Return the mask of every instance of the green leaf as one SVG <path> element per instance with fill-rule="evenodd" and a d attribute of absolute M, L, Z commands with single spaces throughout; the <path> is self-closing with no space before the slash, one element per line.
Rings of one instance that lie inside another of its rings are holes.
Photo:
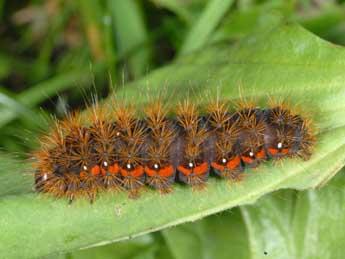
<path fill-rule="evenodd" d="M 112 15 L 115 36 L 114 38 L 118 44 L 119 54 L 121 56 L 123 55 L 128 56 L 128 60 L 131 71 L 134 76 L 137 77 L 141 76 L 147 69 L 150 62 L 151 54 L 149 43 L 149 38 L 145 23 L 143 16 L 144 13 L 140 4 L 136 1 L 131 0 L 125 1 L 117 1 L 107 0 L 109 11 Z"/>
<path fill-rule="evenodd" d="M 343 258 L 344 254 L 344 248 L 343 244 L 345 237 L 344 229 L 345 227 L 345 180 L 344 169 L 343 172 L 336 177 L 326 186 L 320 190 L 311 190 L 306 192 L 280 191 L 261 199 L 253 206 L 245 206 L 241 207 L 241 211 L 247 226 L 250 248 L 251 259 L 265 258 L 264 253 L 266 253 L 268 258 L 287 258 L 292 259 L 296 258 L 331 259 Z"/>
<path fill-rule="evenodd" d="M 292 190 L 283 190 L 272 193 L 258 200 L 254 205 L 242 206 L 195 222 L 164 230 L 162 232 L 174 257 L 178 259 L 191 258 L 229 258 L 229 254 L 234 258 L 290 258 L 303 258 L 324 259 L 343 258 L 344 250 L 342 243 L 345 237 L 344 231 L 345 223 L 345 209 L 343 205 L 345 201 L 345 168 L 322 189 L 299 192 Z"/>
<path fill-rule="evenodd" d="M 252 202 L 267 193 L 284 188 L 304 189 L 324 184 L 329 179 L 344 165 L 345 141 L 345 105 L 343 101 L 345 94 L 343 83 L 345 79 L 345 50 L 322 40 L 296 25 L 284 25 L 277 28 L 259 31 L 231 46 L 226 42 L 206 48 L 200 52 L 185 57 L 170 65 L 153 72 L 143 79 L 127 85 L 118 95 L 133 101 L 140 107 L 146 101 L 142 93 L 148 83 L 153 94 L 164 90 L 172 104 L 185 97 L 187 92 L 205 103 L 207 93 L 214 97 L 217 91 L 222 98 L 237 101 L 239 97 L 238 84 L 242 85 L 243 96 L 257 98 L 262 105 L 271 96 L 288 97 L 294 104 L 298 103 L 302 114 L 313 119 L 319 130 L 318 141 L 312 159 L 306 162 L 298 160 L 286 160 L 282 164 L 266 163 L 255 170 L 246 170 L 247 176 L 244 181 L 230 185 L 226 182 L 212 177 L 206 191 L 194 192 L 184 185 L 177 185 L 172 195 L 161 196 L 152 190 L 145 190 L 139 200 L 129 200 L 124 193 L 102 194 L 92 206 L 86 199 L 80 199 L 69 207 L 66 200 L 55 200 L 44 195 L 11 191 L 12 195 L 0 195 L 0 223 L 1 227 L 0 244 L 0 254 L 7 258 L 16 257 L 35 257 L 122 240 L 185 222 L 193 221 L 214 213 L 236 206 Z M 16 184 L 8 180 L 20 174 L 19 170 L 7 170 L 6 166 L 0 166 L 2 180 L 0 184 L 0 190 L 15 189 Z M 16 162 L 28 170 L 30 165 L 23 162 Z"/>
<path fill-rule="evenodd" d="M 179 54 L 182 55 L 189 53 L 200 48 L 206 44 L 209 39 L 210 35 L 215 29 L 223 17 L 225 13 L 229 10 L 231 6 L 234 1 L 232 0 L 213 0 L 209 1 L 197 22 L 193 26 L 186 39 L 181 49 Z"/>
<path fill-rule="evenodd" d="M 154 259 L 156 254 L 159 249 L 161 244 L 155 239 L 150 235 L 146 235 L 136 239 L 105 246 L 92 248 L 85 250 L 78 251 L 71 253 L 66 254 L 65 258 L 74 259 L 84 259 L 105 258 L 128 259 L 132 258 L 137 259 L 145 258 L 150 259 Z M 53 259 L 53 257 L 49 259 Z"/>
<path fill-rule="evenodd" d="M 151 2 L 155 4 L 158 8 L 165 8 L 174 13 L 182 20 L 187 24 L 190 25 L 195 21 L 198 15 L 207 2 L 207 0 L 195 0 L 191 1 L 177 0 L 151 0 Z"/>
<path fill-rule="evenodd" d="M 42 124 L 42 119 L 35 113 L 31 111 L 33 110 L 28 109 L 9 96 L 4 93 L 1 93 L 0 91 L 0 107 L 5 107 L 9 110 L 13 111 L 19 115 L 23 118 L 30 121 L 38 126 L 40 121 Z"/>
<path fill-rule="evenodd" d="M 238 208 L 224 212 L 224 213 L 211 216 L 191 224 L 185 224 L 177 227 L 164 230 L 163 235 L 175 259 L 206 258 L 228 259 L 230 254 L 235 258 L 249 258 L 249 248 L 245 226 L 239 210 Z"/>

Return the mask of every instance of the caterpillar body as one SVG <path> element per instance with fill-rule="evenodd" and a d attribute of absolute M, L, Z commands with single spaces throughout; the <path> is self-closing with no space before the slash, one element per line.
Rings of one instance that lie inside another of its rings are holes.
<path fill-rule="evenodd" d="M 40 149 L 35 152 L 35 189 L 39 192 L 48 193 L 56 197 L 67 197 L 70 203 L 79 196 L 87 196 L 92 203 L 100 191 L 107 190 L 128 191 L 130 197 L 137 198 L 143 186 L 147 186 L 156 189 L 163 194 L 171 192 L 174 184 L 178 181 L 198 190 L 205 187 L 211 173 L 227 180 L 240 180 L 246 167 L 257 168 L 263 161 L 299 157 L 305 160 L 310 158 L 315 141 L 310 121 L 291 111 L 289 107 L 280 103 L 264 109 L 248 104 L 242 104 L 236 111 L 231 111 L 227 103 L 218 101 L 208 106 L 204 114 L 199 113 L 196 105 L 187 99 L 179 103 L 171 116 L 171 111 L 159 100 L 144 108 L 143 116 L 139 117 L 130 105 L 118 102 L 113 105 L 110 113 L 96 103 L 89 110 L 90 114 L 85 121 L 80 114 L 69 114 L 65 120 L 55 122 L 53 129 L 40 139 Z"/>

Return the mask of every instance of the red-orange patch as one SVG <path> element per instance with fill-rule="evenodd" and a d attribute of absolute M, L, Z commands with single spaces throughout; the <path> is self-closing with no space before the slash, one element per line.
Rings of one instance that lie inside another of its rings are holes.
<path fill-rule="evenodd" d="M 163 168 L 159 171 L 159 175 L 165 177 L 169 177 L 173 175 L 174 173 L 174 169 L 172 165 L 168 165 L 170 166 L 167 166 Z"/>
<path fill-rule="evenodd" d="M 225 166 L 221 164 L 215 162 L 211 162 L 211 166 L 217 170 L 221 171 L 224 170 Z"/>
<path fill-rule="evenodd" d="M 249 157 L 245 156 L 243 156 L 241 157 L 244 162 L 248 164 L 251 164 L 253 161 L 253 159 Z"/>
<path fill-rule="evenodd" d="M 79 174 L 80 178 L 83 179 L 87 177 L 87 173 L 85 171 L 81 171 Z"/>
<path fill-rule="evenodd" d="M 97 165 L 91 168 L 91 174 L 94 176 L 98 176 L 101 172 L 101 170 L 99 166 Z"/>
<path fill-rule="evenodd" d="M 268 152 L 272 155 L 274 156 L 278 154 L 279 150 L 274 148 L 268 148 Z"/>
<path fill-rule="evenodd" d="M 287 154 L 288 153 L 290 149 L 288 148 L 284 148 L 280 151 L 284 154 Z"/>
<path fill-rule="evenodd" d="M 201 175 L 207 173 L 209 169 L 208 164 L 209 163 L 205 162 L 193 168 L 193 172 L 198 175 Z"/>
<path fill-rule="evenodd" d="M 140 177 L 142 176 L 144 172 L 144 168 L 141 166 L 137 166 L 137 167 L 131 170 L 127 170 L 122 168 L 120 169 L 121 175 L 127 177 L 125 176 L 129 176 L 129 175 L 138 178 L 136 177 Z"/>
<path fill-rule="evenodd" d="M 145 169 L 145 173 L 149 176 L 152 177 L 156 175 L 158 175 L 158 171 L 154 169 L 149 168 L 151 167 L 145 166 L 144 171 Z"/>
<path fill-rule="evenodd" d="M 173 175 L 174 171 L 174 169 L 172 165 L 168 165 L 168 166 L 158 169 L 160 170 L 151 169 L 150 167 L 146 166 L 145 167 L 145 171 L 147 175 L 151 177 L 157 175 L 164 177 L 169 177 Z"/>
<path fill-rule="evenodd" d="M 264 159 L 265 158 L 265 154 L 266 154 L 264 149 L 261 150 L 261 151 L 256 154 L 256 158 L 260 159 Z"/>
<path fill-rule="evenodd" d="M 109 165 L 108 171 L 113 174 L 118 174 L 120 170 L 120 168 L 118 164 L 116 163 L 114 164 L 110 166 Z"/>
<path fill-rule="evenodd" d="M 186 175 L 188 175 L 194 173 L 198 175 L 201 175 L 207 173 L 208 169 L 209 170 L 207 161 L 201 164 L 192 168 L 186 168 L 183 166 L 178 166 L 178 170 L 182 173 Z"/>
<path fill-rule="evenodd" d="M 227 167 L 231 169 L 235 169 L 240 165 L 241 161 L 239 156 L 236 156 L 235 158 L 231 160 L 227 163 Z"/>
<path fill-rule="evenodd" d="M 229 160 L 226 164 L 226 165 L 221 164 L 214 162 L 211 163 L 211 166 L 215 169 L 221 171 L 222 171 L 226 168 L 233 170 L 237 168 L 238 168 L 239 164 L 240 166 L 241 161 L 239 156 L 235 156 L 232 160 Z"/>
<path fill-rule="evenodd" d="M 192 173 L 192 169 L 190 168 L 186 168 L 183 166 L 179 166 L 177 167 L 180 172 L 185 175 L 188 175 Z"/>

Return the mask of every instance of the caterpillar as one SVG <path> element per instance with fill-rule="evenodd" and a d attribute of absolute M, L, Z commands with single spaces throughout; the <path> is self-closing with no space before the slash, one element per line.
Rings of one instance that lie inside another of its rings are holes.
<path fill-rule="evenodd" d="M 195 189 L 205 189 L 210 174 L 231 181 L 242 180 L 246 168 L 256 168 L 264 161 L 299 157 L 305 160 L 310 159 L 315 141 L 315 135 L 312 130 L 311 121 L 292 111 L 290 107 L 282 102 L 269 104 L 269 108 L 264 109 L 252 104 L 243 102 L 232 111 L 229 104 L 218 100 L 208 105 L 203 113 L 199 112 L 198 107 L 188 98 L 179 103 L 174 110 L 169 110 L 160 98 L 143 108 L 142 116 L 138 117 L 137 113 L 131 105 L 124 102 L 115 101 L 110 109 L 105 109 L 96 102 L 87 110 L 89 115 L 82 118 L 81 113 L 70 113 L 63 121 L 55 120 L 52 130 L 40 138 L 40 148 L 34 152 L 35 187 L 36 191 L 50 194 L 57 198 L 66 197 L 71 204 L 77 197 L 83 196 L 88 198 L 92 204 L 98 193 L 106 190 L 127 191 L 130 198 L 139 198 L 141 189 L 145 186 L 158 190 L 162 194 L 170 193 L 175 183 L 180 182 Z"/>

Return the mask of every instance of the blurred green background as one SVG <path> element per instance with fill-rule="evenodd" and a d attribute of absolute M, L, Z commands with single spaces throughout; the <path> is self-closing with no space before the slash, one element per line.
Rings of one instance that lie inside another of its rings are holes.
<path fill-rule="evenodd" d="M 27 1 L 23 0 L 0 1 L 0 149 L 21 154 L 33 148 L 36 134 L 47 126 L 45 117 L 55 115 L 60 118 L 65 111 L 83 107 L 90 93 L 96 93 L 102 98 L 109 94 L 111 87 L 121 87 L 126 82 L 137 79 L 155 69 L 193 51 L 218 41 L 226 40 L 233 43 L 258 28 L 269 24 L 278 18 L 299 23 L 314 33 L 337 44 L 345 44 L 345 1 L 327 0 L 218 0 L 153 0 L 149 1 L 93 0 L 48 0 L 44 1 L 36 0 Z"/>
<path fill-rule="evenodd" d="M 205 46 L 225 40 L 232 44 L 259 28 L 270 24 L 278 19 L 287 22 L 297 22 L 320 37 L 339 45 L 345 45 L 345 0 L 159 0 L 45 0 L 0 0 L 0 150 L 23 156 L 35 147 L 37 135 L 48 127 L 46 118 L 51 116 L 62 117 L 67 110 L 82 109 L 85 105 L 85 101 L 93 92 L 102 98 L 110 95 L 112 90 L 122 86 L 127 82 L 138 79 L 151 71 Z M 243 219 L 244 209 L 237 208 L 219 215 L 212 216 L 200 221 L 165 231 L 144 236 L 130 241 L 63 255 L 60 258 L 193 258 L 230 258 L 229 253 L 237 254 L 236 258 L 249 258 L 247 232 Z M 274 199 L 287 195 L 282 192 L 265 199 Z M 230 241 L 233 250 L 229 252 L 225 249 Z M 296 192 L 290 192 L 288 196 L 299 197 Z M 262 256 L 270 257 L 264 250 Z"/>

